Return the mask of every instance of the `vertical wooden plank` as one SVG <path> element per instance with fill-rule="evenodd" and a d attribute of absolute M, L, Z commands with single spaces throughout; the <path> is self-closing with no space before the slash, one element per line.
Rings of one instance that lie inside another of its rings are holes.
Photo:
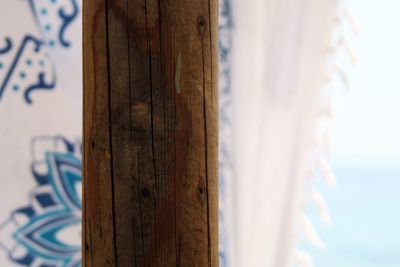
<path fill-rule="evenodd" d="M 138 261 L 138 266 L 156 266 L 156 260 L 155 253 L 157 248 L 155 230 L 156 225 L 155 202 L 156 189 L 155 186 L 155 159 L 153 153 L 151 91 L 152 85 L 150 67 L 150 53 L 148 36 L 147 7 L 147 0 L 130 0 L 128 3 L 128 12 L 129 22 L 128 26 L 129 38 L 129 60 L 130 66 L 129 70 L 131 94 L 131 126 L 133 150 L 133 163 L 136 163 L 134 176 L 138 183 L 139 195 L 138 200 L 139 206 L 140 222 L 139 227 L 135 233 L 135 242 L 140 244 L 137 257 Z"/>
<path fill-rule="evenodd" d="M 205 69 L 209 71 L 207 82 L 207 87 L 205 87 L 205 114 L 207 130 L 206 134 L 207 138 L 206 151 L 207 149 L 207 163 L 208 202 L 209 208 L 208 215 L 209 219 L 210 253 L 210 266 L 218 266 L 219 261 L 218 246 L 218 218 L 219 214 L 218 209 L 218 161 L 218 131 L 219 127 L 218 122 L 218 115 L 214 114 L 219 114 L 218 101 L 218 97 L 219 93 L 218 88 L 218 83 L 219 71 L 218 64 L 219 60 L 218 53 L 218 29 L 219 25 L 218 21 L 219 7 L 219 1 L 208 1 L 208 10 L 203 11 L 208 15 L 208 27 L 209 37 L 202 41 L 204 42 L 209 41 L 209 44 L 204 51 L 203 57 L 205 62 L 209 61 L 209 65 L 205 64 Z"/>
<path fill-rule="evenodd" d="M 111 130 L 113 153 L 113 178 L 115 211 L 116 263 L 121 266 L 143 265 L 142 242 L 141 238 L 136 238 L 142 236 L 141 227 L 141 220 L 139 198 L 139 186 L 137 174 L 137 161 L 133 149 L 134 148 L 131 118 L 131 98 L 130 75 L 129 70 L 130 66 L 129 29 L 129 18 L 128 5 L 130 3 L 126 0 L 116 0 L 114 1 L 108 1 L 108 16 L 107 20 L 109 32 L 108 35 L 109 57 L 111 104 Z M 138 240 L 141 242 L 134 242 Z"/>
<path fill-rule="evenodd" d="M 108 68 L 107 27 L 106 22 L 107 12 L 105 0 L 84 1 L 84 11 L 85 15 L 83 20 L 84 42 L 84 151 L 83 159 L 84 197 L 84 253 L 83 257 L 85 266 L 115 266 L 115 241 L 113 220 L 114 216 L 113 205 L 113 194 L 110 133 L 110 117 Z"/>
<path fill-rule="evenodd" d="M 85 81 L 84 169 L 85 183 L 84 243 L 89 245 L 85 252 L 84 266 L 218 266 L 217 139 L 217 24 L 218 2 L 214 0 L 201 0 L 194 2 L 179 0 L 86 0 L 85 11 L 84 75 Z M 107 227 L 107 240 L 103 241 L 104 233 L 88 226 L 94 224 L 104 224 L 100 229 Z M 90 251 L 92 242 L 96 252 Z"/>
<path fill-rule="evenodd" d="M 153 140 L 156 174 L 156 227 L 155 231 L 156 241 L 156 262 L 157 266 L 177 266 L 176 210 L 175 205 L 176 200 L 175 179 L 175 164 L 176 160 L 175 143 L 175 130 L 176 126 L 175 109 L 175 96 L 174 77 L 175 73 L 174 68 L 173 50 L 171 45 L 173 42 L 173 38 L 169 19 L 167 18 L 169 4 L 163 5 L 162 1 L 152 0 L 154 1 L 147 1 L 147 16 L 148 36 L 150 52 L 151 77 L 152 105 Z"/>
<path fill-rule="evenodd" d="M 176 149 L 177 153 L 176 164 L 177 174 L 176 178 L 177 194 L 177 228 L 179 261 L 178 266 L 191 266 L 194 258 L 196 266 L 211 266 L 211 238 L 209 230 L 209 219 L 208 214 L 210 209 L 208 199 L 210 195 L 208 191 L 207 156 L 207 123 L 205 115 L 206 101 L 206 91 L 211 89 L 208 83 L 210 66 L 205 60 L 206 51 L 209 43 L 210 34 L 208 30 L 208 1 L 199 1 L 193 2 L 179 1 L 172 11 L 175 16 L 171 16 L 175 38 L 174 42 L 175 70 L 181 72 L 179 84 L 174 85 L 181 88 L 176 88 L 176 118 L 177 122 L 176 135 Z M 180 70 L 177 66 L 181 66 Z"/>

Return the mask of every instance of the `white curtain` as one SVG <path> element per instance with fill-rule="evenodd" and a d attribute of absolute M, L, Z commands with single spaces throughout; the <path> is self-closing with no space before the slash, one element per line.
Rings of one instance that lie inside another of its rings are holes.
<path fill-rule="evenodd" d="M 231 18 L 233 23 L 231 28 L 230 79 L 231 115 L 229 125 L 221 121 L 222 135 L 230 130 L 231 136 L 231 147 L 227 150 L 230 164 L 229 181 L 224 181 L 221 191 L 226 191 L 221 200 L 224 217 L 221 234 L 224 266 L 242 267 L 247 266 L 286 267 L 293 263 L 306 189 L 315 158 L 315 146 L 317 127 L 321 103 L 320 93 L 327 75 L 327 64 L 331 33 L 335 18 L 337 0 L 231 0 Z M 230 137 L 225 135 L 221 139 L 221 146 L 228 146 L 225 139 Z M 221 94 L 221 104 L 229 97 Z M 222 157 L 221 161 L 228 161 Z M 229 229 L 228 233 L 223 229 Z"/>

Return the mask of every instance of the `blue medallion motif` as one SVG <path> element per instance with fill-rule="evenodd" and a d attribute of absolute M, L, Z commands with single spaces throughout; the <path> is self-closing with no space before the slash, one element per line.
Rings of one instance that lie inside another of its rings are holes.
<path fill-rule="evenodd" d="M 31 172 L 37 184 L 30 194 L 30 205 L 17 209 L 11 213 L 10 217 L 0 226 L 0 235 L 9 235 L 15 243 L 7 251 L 9 258 L 14 262 L 24 266 L 53 267 L 74 267 L 81 266 L 81 219 L 82 203 L 81 190 L 82 186 L 81 165 L 81 145 L 72 143 L 62 137 L 49 138 L 45 137 L 33 139 L 32 148 L 36 148 L 38 143 L 50 141 L 54 143 L 54 150 L 46 150 L 42 158 L 34 160 L 31 167 Z"/>

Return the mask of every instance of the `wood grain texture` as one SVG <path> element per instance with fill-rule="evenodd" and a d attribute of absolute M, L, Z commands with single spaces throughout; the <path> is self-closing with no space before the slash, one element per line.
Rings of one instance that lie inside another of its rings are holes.
<path fill-rule="evenodd" d="M 217 105 L 218 63 L 217 53 L 218 1 L 214 0 L 84 0 L 84 148 L 83 171 L 84 185 L 83 266 L 200 266 L 218 266 L 218 159 L 218 109 Z"/>

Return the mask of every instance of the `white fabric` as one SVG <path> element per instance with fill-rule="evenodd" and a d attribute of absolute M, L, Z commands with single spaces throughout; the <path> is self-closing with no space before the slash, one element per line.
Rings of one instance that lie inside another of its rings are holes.
<path fill-rule="evenodd" d="M 329 46 L 329 39 L 334 20 L 336 0 L 255 0 L 251 1 L 233 0 L 233 29 L 232 72 L 231 83 L 233 95 L 233 193 L 231 209 L 233 216 L 230 221 L 233 227 L 231 249 L 228 254 L 233 267 L 249 266 L 282 267 L 290 266 L 293 252 L 295 248 L 297 231 L 301 217 L 305 189 L 311 166 L 320 101 L 320 93 L 326 73 L 326 59 Z"/>

